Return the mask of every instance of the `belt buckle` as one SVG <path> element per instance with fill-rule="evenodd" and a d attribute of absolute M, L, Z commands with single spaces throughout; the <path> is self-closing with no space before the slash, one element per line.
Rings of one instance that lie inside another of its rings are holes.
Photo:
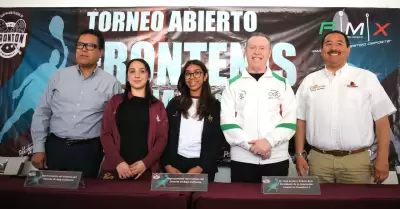
<path fill-rule="evenodd" d="M 67 138 L 66 143 L 69 147 L 70 146 L 75 144 L 76 142 L 73 140 L 68 140 Z"/>
<path fill-rule="evenodd" d="M 65 143 L 69 146 L 71 146 L 71 144 L 70 140 L 67 139 Z"/>
<path fill-rule="evenodd" d="M 351 154 L 353 152 L 350 150 L 341 150 L 339 152 L 341 157 L 342 156 L 346 156 Z"/>
<path fill-rule="evenodd" d="M 345 154 L 346 156 L 351 154 L 353 152 L 350 150 L 345 151 L 343 152 L 347 154 Z"/>

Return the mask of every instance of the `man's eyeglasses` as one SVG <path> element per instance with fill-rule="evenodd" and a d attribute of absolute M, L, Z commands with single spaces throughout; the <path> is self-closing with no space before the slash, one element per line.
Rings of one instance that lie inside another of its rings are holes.
<path fill-rule="evenodd" d="M 193 76 L 195 78 L 200 78 L 203 73 L 202 71 L 197 71 L 193 73 L 189 72 L 185 72 L 185 78 L 188 79 L 189 79 Z"/>
<path fill-rule="evenodd" d="M 81 50 L 85 47 L 88 51 L 92 51 L 96 49 L 97 47 L 98 49 L 98 45 L 90 43 L 87 43 L 77 42 L 76 46 L 78 50 L 79 49 Z"/>

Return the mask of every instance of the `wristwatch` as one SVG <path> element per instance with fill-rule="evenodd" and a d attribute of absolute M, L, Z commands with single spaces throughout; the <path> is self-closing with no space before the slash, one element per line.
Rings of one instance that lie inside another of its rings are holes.
<path fill-rule="evenodd" d="M 304 149 L 301 153 L 297 153 L 295 154 L 296 158 L 297 156 L 301 156 L 305 158 L 306 158 L 307 154 L 305 150 Z"/>

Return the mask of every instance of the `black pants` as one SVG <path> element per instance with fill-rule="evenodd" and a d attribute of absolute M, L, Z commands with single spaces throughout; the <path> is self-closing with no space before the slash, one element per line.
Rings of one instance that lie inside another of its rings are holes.
<path fill-rule="evenodd" d="M 103 157 L 103 153 L 101 143 L 99 137 L 87 140 L 72 144 L 66 144 L 67 140 L 58 137 L 53 134 L 50 134 L 47 139 L 45 145 L 45 150 L 47 161 L 47 166 L 49 170 L 68 171 L 81 171 L 84 178 L 97 178 L 101 162 Z"/>
<path fill-rule="evenodd" d="M 257 164 L 252 164 L 239 162 L 235 161 L 231 161 L 230 165 L 231 169 L 231 182 L 252 182 L 261 183 L 262 180 L 262 176 L 288 176 L 289 168 L 289 160 L 285 160 L 277 163 L 261 165 Z"/>
<path fill-rule="evenodd" d="M 187 173 L 190 169 L 195 167 L 199 165 L 200 161 L 200 158 L 187 158 L 177 154 L 176 161 L 173 163 L 171 165 L 183 173 Z M 210 173 L 209 171 L 208 176 L 208 182 L 213 182 L 215 178 L 215 174 L 214 172 Z M 204 171 L 203 172 L 204 174 Z"/>

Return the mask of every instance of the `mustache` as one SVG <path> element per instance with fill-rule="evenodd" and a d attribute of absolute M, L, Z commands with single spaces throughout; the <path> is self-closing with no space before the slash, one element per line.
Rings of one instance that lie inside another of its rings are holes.
<path fill-rule="evenodd" d="M 330 50 L 328 53 L 329 55 L 333 53 L 342 53 L 340 51 L 334 50 Z"/>

